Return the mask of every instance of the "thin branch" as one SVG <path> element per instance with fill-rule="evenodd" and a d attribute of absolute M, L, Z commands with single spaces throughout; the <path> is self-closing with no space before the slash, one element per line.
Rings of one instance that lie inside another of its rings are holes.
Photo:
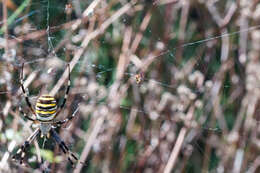
<path fill-rule="evenodd" d="M 188 127 L 183 127 L 180 131 L 179 135 L 178 136 L 174 147 L 172 151 L 169 159 L 164 170 L 164 173 L 170 173 L 171 171 L 174 167 L 176 163 L 177 159 L 178 156 L 181 148 L 184 141 L 185 136 L 188 130 Z M 194 107 L 190 107 L 190 108 L 186 116 L 187 116 L 187 120 L 188 124 L 190 123 L 193 117 L 194 111 Z"/>
<path fill-rule="evenodd" d="M 103 33 L 111 24 L 124 14 L 132 7 L 131 3 L 128 3 L 122 7 L 109 18 L 97 29 L 91 33 L 87 34 L 82 43 L 81 44 L 80 48 L 76 51 L 74 56 L 71 62 L 70 63 L 71 71 L 72 71 L 74 67 L 81 57 L 84 52 L 90 41 Z M 67 71 L 66 69 L 62 76 L 54 87 L 51 91 L 50 93 L 51 95 L 55 95 L 65 81 L 67 77 Z"/>
<path fill-rule="evenodd" d="M 105 115 L 100 115 L 100 117 L 96 120 L 95 125 L 93 129 L 90 133 L 90 135 L 89 136 L 87 132 L 85 136 L 87 142 L 84 148 L 78 163 L 74 171 L 74 173 L 80 173 L 81 170 L 84 165 L 85 161 L 86 160 L 91 148 L 94 143 L 99 132 L 103 124 L 105 117 Z"/>

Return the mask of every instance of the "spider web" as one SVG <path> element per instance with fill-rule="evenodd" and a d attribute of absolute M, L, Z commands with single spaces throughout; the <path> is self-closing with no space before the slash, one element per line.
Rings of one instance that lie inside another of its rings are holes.
<path fill-rule="evenodd" d="M 250 27 L 244 30 L 241 30 L 230 33 L 225 34 L 212 37 L 206 38 L 205 39 L 192 42 L 185 43 L 179 46 L 170 48 L 164 51 L 155 57 L 156 58 L 155 63 L 164 59 L 165 59 L 164 55 L 165 56 L 169 54 L 172 58 L 174 58 L 174 54 L 177 49 L 185 47 L 189 47 L 200 44 L 202 45 L 205 44 L 210 41 L 214 41 L 219 39 L 223 37 L 229 37 L 234 36 L 242 32 L 249 32 L 258 29 L 260 25 Z M 17 19 L 14 23 L 18 23 L 24 19 L 38 14 L 41 13 L 45 14 L 44 13 L 46 10 L 47 17 L 46 15 L 47 26 L 46 30 L 47 34 L 48 52 L 50 53 L 54 48 L 52 41 L 56 37 L 52 37 L 49 30 L 50 30 L 50 1 L 48 0 L 43 0 L 43 1 L 31 3 L 31 7 L 40 5 L 43 8 L 40 10 L 35 10 Z M 93 71 L 97 70 L 98 71 L 96 75 L 95 76 L 98 81 L 102 76 L 103 75 L 112 71 L 116 69 L 114 68 L 107 68 L 103 65 L 91 63 L 87 63 L 87 72 L 89 71 Z M 147 77 L 146 77 L 142 80 L 146 81 L 150 81 L 154 82 L 156 85 L 159 85 L 166 88 L 172 88 L 176 86 L 167 85 L 169 84 Z M 25 64 L 31 64 L 40 62 L 45 60 L 45 58 L 39 58 L 29 61 L 25 60 Z M 128 76 L 132 77 L 137 73 L 130 73 L 128 72 L 123 75 Z M 60 7 L 55 7 L 55 9 L 64 10 L 64 8 Z M 129 108 L 125 106 L 121 106 L 122 109 L 129 109 Z M 24 45 L 29 47 L 31 43 L 25 43 Z M 137 109 L 136 111 L 145 113 L 143 110 L 139 110 Z M 78 64 L 81 64 L 84 59 L 80 61 L 79 60 Z M 43 28 L 35 28 L 35 30 L 38 30 Z M 6 92 L 1 92 L 1 94 L 4 94 L 8 92 Z M 9 35 L 10 37 L 14 37 L 13 35 Z M 46 51 L 43 55 L 47 55 Z M 212 131 L 212 128 L 207 129 Z M 128 66 L 135 66 L 132 64 Z M 224 87 L 228 87 L 230 86 L 226 86 Z M 157 39 L 160 40 L 160 38 Z M 34 42 L 33 45 L 34 47 Z"/>
<path fill-rule="evenodd" d="M 56 68 L 55 66 L 51 67 L 48 66 L 47 69 L 43 66 L 46 61 L 50 60 L 50 64 L 54 59 L 65 64 L 69 61 L 61 58 L 66 52 L 66 48 L 63 49 L 57 52 L 54 51 L 58 41 L 59 41 L 59 35 L 53 34 L 50 31 L 52 27 L 58 26 L 66 22 L 65 20 L 58 24 L 53 24 L 51 21 L 56 17 L 51 15 L 53 10 L 59 10 L 64 12 L 65 2 L 63 7 L 52 5 L 50 0 L 42 0 L 44 1 L 31 2 L 29 7 L 33 9 L 41 6 L 40 10 L 36 9 L 29 12 L 15 20 L 14 24 L 18 24 L 22 21 L 29 18 L 38 18 L 39 26 L 36 21 L 33 27 L 30 28 L 31 31 L 46 30 L 47 41 L 40 42 L 45 44 L 38 44 L 34 42 L 23 42 L 23 46 L 33 51 L 34 50 L 35 56 L 31 57 L 27 56 L 24 60 L 24 64 L 35 66 L 34 68 L 39 68 L 42 73 L 47 72 L 47 75 L 54 76 L 61 76 L 62 70 L 62 65 Z M 186 51 L 203 48 L 212 42 L 216 42 L 221 44 L 221 38 L 226 37 L 232 40 L 232 37 L 236 37 L 241 33 L 254 31 L 260 28 L 260 24 L 246 28 L 245 30 L 238 30 L 221 34 L 215 34 L 206 38 L 188 42 L 177 46 L 172 46 L 173 43 L 169 43 L 165 46 L 164 51 L 153 57 L 153 62 L 150 66 L 147 71 L 157 69 L 156 65 L 161 63 L 164 61 L 176 68 L 178 64 L 176 61 L 176 52 L 181 49 Z M 77 63 L 75 68 L 73 69 L 73 73 L 84 75 L 94 78 L 98 83 L 108 89 L 111 85 L 110 81 L 106 81 L 108 77 L 112 77 L 117 69 L 112 63 L 112 65 L 102 64 L 102 62 L 97 62 L 97 56 L 103 53 L 95 53 L 96 49 L 94 48 L 89 48 L 87 56 L 84 55 Z M 164 79 L 158 79 L 156 74 L 151 74 L 149 73 L 145 74 L 140 85 L 137 85 L 136 89 L 141 91 L 147 84 L 159 86 L 165 92 L 177 92 L 175 91 L 180 84 L 171 84 L 171 81 L 167 77 Z M 222 135 L 222 129 L 217 125 L 211 126 L 209 125 L 205 119 L 206 125 L 202 125 L 202 133 L 213 133 L 218 135 Z M 138 74 L 138 70 L 132 62 L 127 67 L 128 71 L 124 72 L 124 79 L 135 79 L 135 75 Z M 137 108 L 134 109 L 126 104 L 121 104 L 120 108 L 128 113 L 132 110 L 136 111 L 139 116 L 147 115 L 150 113 L 145 110 Z M 198 142 L 194 140 L 191 132 L 187 138 L 196 142 L 191 142 L 203 156 L 203 150 L 200 145 L 201 141 Z M 88 104 L 108 105 L 108 104 L 104 97 L 97 100 L 89 100 Z M 73 107 L 81 102 L 82 98 L 88 98 L 88 92 L 80 92 L 79 90 L 80 97 L 76 98 L 77 104 L 73 103 Z M 199 56 L 196 61 L 197 61 L 198 66 L 194 65 L 197 69 L 205 59 Z M 233 85 L 225 84 L 222 92 L 228 91 Z M 13 63 L 14 65 L 19 67 L 21 64 L 21 60 L 15 59 Z M 106 45 L 106 40 L 98 40 L 101 46 Z M 158 34 L 148 27 L 146 31 L 152 34 Z M 48 84 L 57 82 L 57 77 L 48 82 Z M 201 91 L 195 88 L 192 92 L 197 93 L 201 93 Z M 0 94 L 4 95 L 10 92 L 9 91 L 1 91 Z M 8 34 L 9 38 L 18 38 L 12 34 Z M 156 42 L 163 40 L 160 36 L 157 36 Z M 39 92 L 35 91 L 32 95 L 37 96 Z M 157 7 L 159 12 L 162 14 L 162 9 Z M 81 48 L 77 44 L 74 48 Z M 122 21 L 127 23 L 127 18 Z M 211 76 L 215 75 L 213 70 Z M 41 76 L 43 79 L 48 77 Z M 20 88 L 14 86 L 17 90 Z M 179 66 L 186 66 L 184 64 Z M 46 22 L 46 24 L 40 24 Z"/>

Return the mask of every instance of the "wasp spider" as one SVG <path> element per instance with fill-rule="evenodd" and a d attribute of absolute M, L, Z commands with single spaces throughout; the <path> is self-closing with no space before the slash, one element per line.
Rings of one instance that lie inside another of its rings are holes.
<path fill-rule="evenodd" d="M 34 110 L 31 103 L 30 103 L 28 95 L 23 84 L 23 68 L 24 64 L 23 63 L 22 67 L 20 79 L 21 88 L 23 93 L 25 97 L 25 100 L 30 110 L 34 117 L 34 118 L 25 114 L 20 108 L 20 110 L 24 117 L 29 120 L 38 125 L 38 128 L 34 131 L 32 135 L 27 138 L 23 145 L 19 148 L 17 152 L 13 157 L 14 160 L 20 160 L 20 164 L 22 164 L 24 160 L 25 154 L 26 151 L 34 139 L 41 133 L 41 137 L 45 137 L 49 138 L 51 136 L 58 144 L 60 148 L 67 157 L 69 162 L 72 164 L 78 160 L 76 156 L 71 152 L 65 143 L 61 139 L 58 134 L 55 130 L 56 127 L 61 125 L 67 122 L 73 118 L 75 116 L 78 109 L 70 116 L 67 119 L 59 121 L 55 121 L 56 118 L 59 114 L 64 106 L 66 102 L 67 97 L 69 93 L 70 85 L 70 68 L 69 64 L 67 65 L 68 71 L 68 82 L 66 91 L 64 99 L 62 103 L 58 109 L 58 107 L 57 103 L 54 97 L 48 94 L 42 95 L 38 98 Z"/>

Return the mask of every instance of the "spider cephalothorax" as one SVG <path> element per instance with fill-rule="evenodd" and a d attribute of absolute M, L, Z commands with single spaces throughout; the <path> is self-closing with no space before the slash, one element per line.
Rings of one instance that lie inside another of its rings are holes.
<path fill-rule="evenodd" d="M 68 157 L 69 162 L 73 165 L 73 160 L 76 161 L 78 160 L 76 156 L 70 151 L 66 145 L 61 139 L 58 134 L 55 130 L 56 127 L 61 125 L 67 122 L 72 119 L 75 115 L 78 109 L 70 116 L 67 119 L 59 121 L 55 121 L 56 117 L 58 116 L 65 104 L 69 92 L 70 86 L 70 68 L 68 63 L 68 84 L 65 96 L 61 106 L 58 106 L 55 98 L 52 96 L 48 94 L 41 95 L 37 100 L 36 102 L 35 109 L 33 109 L 32 105 L 29 100 L 29 98 L 23 84 L 23 64 L 22 66 L 21 79 L 20 77 L 21 88 L 25 97 L 26 102 L 31 111 L 32 115 L 33 113 L 34 118 L 25 114 L 24 113 L 21 108 L 20 110 L 24 117 L 33 122 L 39 124 L 38 128 L 33 132 L 33 133 L 24 143 L 13 157 L 15 160 L 19 159 L 21 164 L 22 164 L 25 156 L 25 153 L 27 149 L 32 142 L 37 136 L 37 135 L 41 133 L 41 137 L 46 136 L 49 138 L 51 136 L 58 144 L 61 149 Z"/>

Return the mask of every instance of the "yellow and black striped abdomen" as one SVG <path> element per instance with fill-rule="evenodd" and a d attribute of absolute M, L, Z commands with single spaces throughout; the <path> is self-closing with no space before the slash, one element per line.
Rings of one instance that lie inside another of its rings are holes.
<path fill-rule="evenodd" d="M 36 104 L 36 112 L 37 120 L 42 121 L 40 122 L 45 122 L 52 121 L 54 118 L 56 114 L 57 109 L 57 105 L 56 101 L 54 97 L 49 95 L 43 95 L 39 97 Z"/>

